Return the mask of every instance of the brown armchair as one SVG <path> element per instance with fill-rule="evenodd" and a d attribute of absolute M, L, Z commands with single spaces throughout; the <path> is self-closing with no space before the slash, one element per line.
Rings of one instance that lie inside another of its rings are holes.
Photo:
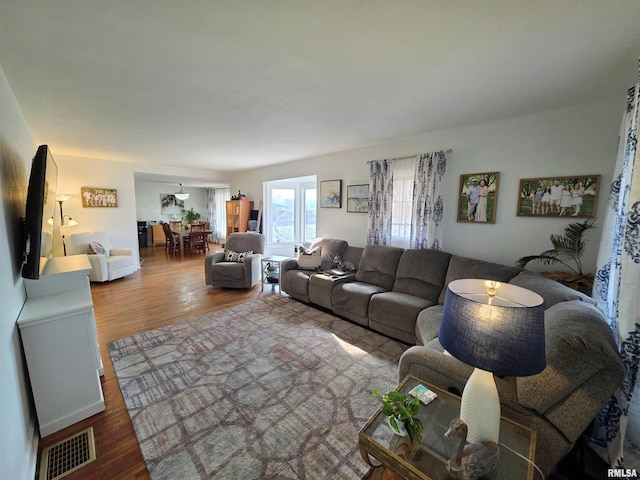
<path fill-rule="evenodd" d="M 227 237 L 224 252 L 217 252 L 206 255 L 205 260 L 205 281 L 207 285 L 224 288 L 250 288 L 261 280 L 261 260 L 264 252 L 265 238 L 263 234 L 246 232 L 247 233 L 232 233 Z M 247 251 L 252 253 L 243 256 Z M 233 253 L 239 254 L 234 257 Z"/>

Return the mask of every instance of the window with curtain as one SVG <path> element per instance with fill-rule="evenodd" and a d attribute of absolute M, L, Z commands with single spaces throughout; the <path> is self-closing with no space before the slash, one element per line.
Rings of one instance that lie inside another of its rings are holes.
<path fill-rule="evenodd" d="M 230 187 L 206 189 L 208 216 L 211 226 L 212 232 L 209 239 L 214 243 L 224 243 L 226 240 L 226 201 L 231 200 Z"/>
<path fill-rule="evenodd" d="M 444 150 L 420 155 L 406 159 L 389 159 L 370 162 L 369 220 L 368 224 L 367 243 L 372 244 L 392 245 L 407 248 L 428 248 L 440 250 L 442 242 L 443 198 L 443 181 L 446 168 L 446 155 Z"/>
<path fill-rule="evenodd" d="M 391 245 L 398 246 L 404 248 L 410 248 L 411 240 L 413 201 L 414 180 L 415 166 L 415 159 L 411 159 L 395 160 L 393 164 L 393 182 L 392 205 L 391 228 Z"/>

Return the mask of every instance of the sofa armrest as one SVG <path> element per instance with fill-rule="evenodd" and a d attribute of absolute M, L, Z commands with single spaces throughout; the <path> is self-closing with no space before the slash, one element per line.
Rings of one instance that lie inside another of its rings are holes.
<path fill-rule="evenodd" d="M 401 380 L 407 375 L 411 375 L 446 390 L 461 392 L 473 370 L 471 366 L 465 364 L 449 354 L 445 354 L 437 339 L 424 346 L 412 346 L 401 355 L 399 366 L 399 379 Z"/>
<path fill-rule="evenodd" d="M 624 367 L 619 355 L 612 332 L 601 313 L 595 306 L 580 300 L 574 300 L 558 303 L 545 311 L 546 367 L 540 374 L 517 378 L 517 392 L 521 404 L 542 414 L 572 441 L 578 437 L 601 408 L 620 385 L 624 374 Z"/>
<path fill-rule="evenodd" d="M 298 269 L 298 264 L 297 259 L 292 257 L 293 258 L 288 258 L 280 262 L 280 278 L 283 278 L 284 275 L 287 271 L 292 270 Z"/>
<path fill-rule="evenodd" d="M 108 280 L 108 275 L 107 258 L 105 255 L 93 254 L 88 254 L 87 257 L 88 258 L 92 268 L 91 272 L 89 273 L 89 277 L 90 281 L 104 282 Z"/>
<path fill-rule="evenodd" d="M 205 273 L 205 281 L 206 285 L 212 285 L 211 276 L 211 267 L 212 265 L 221 261 L 224 259 L 224 252 L 215 252 L 206 254 L 204 263 Z"/>
<path fill-rule="evenodd" d="M 260 281 L 262 276 L 261 265 L 262 254 L 256 253 L 254 254 L 248 255 L 244 258 L 243 262 L 244 278 L 244 283 L 246 288 L 250 288 L 259 281 Z"/>
<path fill-rule="evenodd" d="M 127 248 L 120 248 L 118 249 L 111 249 L 109 253 L 110 253 L 111 256 L 132 256 L 132 252 L 131 249 Z"/>

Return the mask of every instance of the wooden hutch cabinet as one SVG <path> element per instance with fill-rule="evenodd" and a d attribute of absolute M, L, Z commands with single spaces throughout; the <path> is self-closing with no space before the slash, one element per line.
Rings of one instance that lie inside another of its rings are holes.
<path fill-rule="evenodd" d="M 226 230 L 227 236 L 232 233 L 237 232 L 246 232 L 248 229 L 248 224 L 250 216 L 251 202 L 245 199 L 246 200 L 231 200 L 226 202 Z"/>

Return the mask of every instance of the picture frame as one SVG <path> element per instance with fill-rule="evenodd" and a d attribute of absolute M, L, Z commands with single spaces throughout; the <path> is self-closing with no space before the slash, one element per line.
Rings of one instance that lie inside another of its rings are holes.
<path fill-rule="evenodd" d="M 328 180 L 320 182 L 320 208 L 342 208 L 342 180 Z"/>
<path fill-rule="evenodd" d="M 103 208 L 118 208 L 117 189 L 113 188 L 82 187 L 81 187 L 81 202 L 83 208 L 92 208 L 96 207 Z"/>
<path fill-rule="evenodd" d="M 569 175 L 567 176 L 528 178 L 520 179 L 516 215 L 525 217 L 562 218 L 562 217 L 595 218 L 601 175 Z M 562 187 L 559 192 L 556 187 Z"/>
<path fill-rule="evenodd" d="M 459 181 L 458 198 L 457 221 L 461 222 L 490 224 L 494 224 L 496 220 L 496 216 L 500 172 L 481 172 L 483 173 L 462 174 Z"/>
<path fill-rule="evenodd" d="M 182 216 L 184 212 L 184 201 L 176 198 L 174 194 L 160 194 L 161 208 L 161 215 L 167 215 Z"/>
<path fill-rule="evenodd" d="M 368 213 L 369 189 L 369 184 L 360 184 L 356 185 L 347 185 L 347 212 L 356 213 Z"/>

